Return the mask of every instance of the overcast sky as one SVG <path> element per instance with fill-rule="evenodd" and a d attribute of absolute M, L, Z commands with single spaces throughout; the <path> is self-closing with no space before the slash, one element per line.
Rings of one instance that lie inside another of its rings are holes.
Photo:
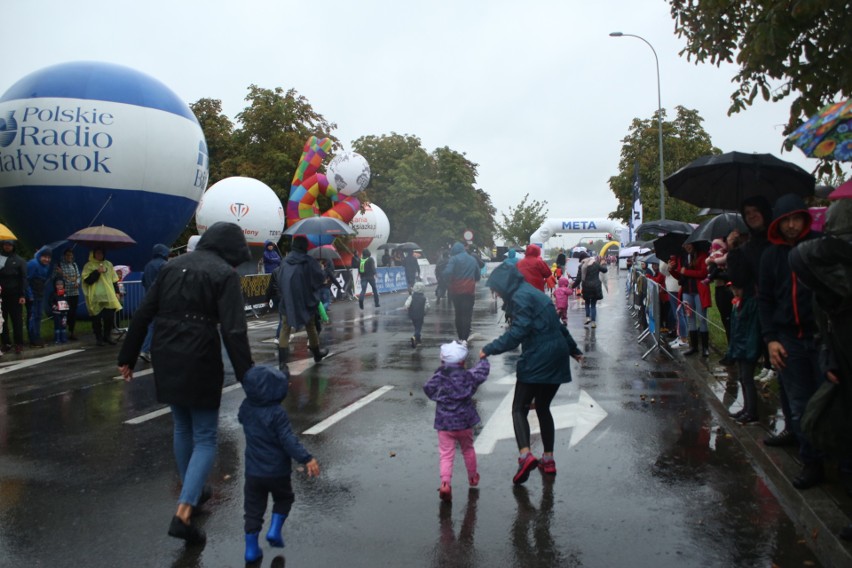
<path fill-rule="evenodd" d="M 549 217 L 605 217 L 617 206 L 606 180 L 617 173 L 621 141 L 634 117 L 650 118 L 657 107 L 657 84 L 653 52 L 637 38 L 609 38 L 612 30 L 640 35 L 653 44 L 660 59 L 662 107 L 669 110 L 679 105 L 698 110 L 714 145 L 725 151 L 768 152 L 812 170 L 817 164 L 797 150 L 780 154 L 789 103 L 763 103 L 732 117 L 726 116 L 736 68 L 694 64 L 677 55 L 685 43 L 676 36 L 666 0 L 551 0 L 526 2 L 495 0 L 324 0 L 317 2 L 277 0 L 150 0 L 132 3 L 114 0 L 5 0 L 3 9 L 5 57 L 0 78 L 0 93 L 28 73 L 60 62 L 97 59 L 133 67 L 162 81 L 188 103 L 204 97 L 222 100 L 224 112 L 232 119 L 244 108 L 248 86 L 295 88 L 317 111 L 339 127 L 335 134 L 347 148 L 358 136 L 394 133 L 416 135 L 428 151 L 447 146 L 479 165 L 479 187 L 489 192 L 499 213 L 519 204 L 525 193 L 548 204 Z"/>

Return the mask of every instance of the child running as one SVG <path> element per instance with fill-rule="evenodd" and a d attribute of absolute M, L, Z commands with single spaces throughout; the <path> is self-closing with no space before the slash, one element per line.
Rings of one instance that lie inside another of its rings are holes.
<path fill-rule="evenodd" d="M 470 370 L 465 370 L 465 362 L 468 352 L 467 342 L 455 341 L 441 346 L 441 365 L 424 387 L 424 391 L 428 398 L 437 402 L 434 426 L 438 433 L 441 485 L 439 489 L 439 496 L 442 501 L 450 502 L 452 498 L 451 484 L 456 443 L 460 445 L 471 487 L 477 487 L 481 476 L 477 471 L 477 460 L 473 442 L 473 427 L 481 421 L 473 403 L 472 398 L 478 387 L 487 379 L 490 369 L 490 364 L 484 357 Z"/>
<path fill-rule="evenodd" d="M 422 282 L 415 282 L 413 286 L 411 295 L 407 298 L 404 305 L 412 322 L 414 329 L 414 334 L 410 339 L 411 347 L 415 348 L 417 344 L 421 344 L 421 332 L 426 312 L 430 309 L 430 304 L 424 293 L 424 286 Z"/>
<path fill-rule="evenodd" d="M 289 374 L 264 366 L 254 366 L 245 374 L 242 384 L 246 397 L 239 408 L 238 419 L 243 426 L 246 439 L 244 498 L 245 561 L 250 563 L 260 560 L 263 554 L 258 541 L 269 494 L 273 497 L 272 519 L 266 538 L 272 547 L 285 547 L 281 531 L 295 499 L 291 483 L 291 459 L 306 465 L 308 477 L 318 476 L 320 471 L 318 463 L 301 444 L 292 430 L 288 415 L 281 404 L 288 391 Z"/>
<path fill-rule="evenodd" d="M 569 285 L 569 279 L 563 276 L 558 279 L 558 286 L 554 293 L 557 313 L 563 325 L 567 325 L 567 314 L 570 297 L 573 295 L 573 290 Z"/>

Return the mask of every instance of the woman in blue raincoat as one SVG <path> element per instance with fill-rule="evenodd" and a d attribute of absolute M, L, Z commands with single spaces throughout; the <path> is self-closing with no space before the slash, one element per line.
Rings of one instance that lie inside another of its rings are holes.
<path fill-rule="evenodd" d="M 583 354 L 568 331 L 561 323 L 550 297 L 525 281 L 524 277 L 514 266 L 501 264 L 491 273 L 486 285 L 504 300 L 507 319 L 512 323 L 505 333 L 482 348 L 480 358 L 502 353 L 521 346 L 522 352 L 516 367 L 516 383 L 512 409 L 513 424 L 520 455 L 518 460 L 519 466 L 513 480 L 516 485 L 526 481 L 531 471 L 538 465 L 546 475 L 556 475 L 554 456 L 555 426 L 549 407 L 561 384 L 571 382 L 570 357 L 582 362 Z M 540 461 L 530 453 L 530 430 L 528 414 L 534 400 L 544 451 Z"/>

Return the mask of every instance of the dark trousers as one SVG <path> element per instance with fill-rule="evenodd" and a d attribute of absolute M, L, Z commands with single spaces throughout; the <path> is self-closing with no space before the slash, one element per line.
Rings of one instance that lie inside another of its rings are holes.
<path fill-rule="evenodd" d="M 454 294 L 452 297 L 455 315 L 455 326 L 459 340 L 467 340 L 470 334 L 472 316 L 475 298 L 474 294 Z"/>
<path fill-rule="evenodd" d="M 111 333 L 114 326 L 115 309 L 104 309 L 96 315 L 91 316 L 92 329 L 97 341 L 105 341 L 112 340 Z"/>
<path fill-rule="evenodd" d="M 732 305 L 733 293 L 729 287 L 716 284 L 714 297 L 716 306 L 719 312 L 722 323 L 724 327 L 727 339 L 730 343 L 731 327 L 731 316 L 733 307 Z"/>
<path fill-rule="evenodd" d="M 261 477 L 246 475 L 244 485 L 244 527 L 245 533 L 257 533 L 261 531 L 265 512 L 267 507 L 268 497 L 271 493 L 273 500 L 272 513 L 288 515 L 294 501 L 294 494 L 292 489 L 290 476 L 278 477 Z"/>
<path fill-rule="evenodd" d="M 545 384 L 516 382 L 512 408 L 512 416 L 517 445 L 519 449 L 530 446 L 530 430 L 528 415 L 533 399 L 536 406 L 535 410 L 540 424 L 540 431 L 544 452 L 552 453 L 555 441 L 555 428 L 553 418 L 550 409 L 550 405 L 560 386 L 559 384 Z"/>
<path fill-rule="evenodd" d="M 66 296 L 66 300 L 68 303 L 69 309 L 67 313 L 67 329 L 69 334 L 73 335 L 75 330 L 77 315 L 77 311 L 79 300 L 79 295 L 75 296 Z"/>
<path fill-rule="evenodd" d="M 11 345 L 9 330 L 11 326 L 13 329 L 14 345 L 23 345 L 23 307 L 19 302 L 19 296 L 2 294 L 2 314 L 4 319 L 4 323 L 2 333 L 2 343 L 5 345 Z"/>
<path fill-rule="evenodd" d="M 359 296 L 359 301 L 362 305 L 366 294 L 368 284 L 371 287 L 375 306 L 379 308 L 379 296 L 376 285 L 375 277 L 367 279 L 363 278 L 361 280 L 361 292 Z"/>
<path fill-rule="evenodd" d="M 421 333 L 424 321 L 424 318 L 412 318 L 412 323 L 414 327 L 414 336 L 417 341 L 420 341 L 421 337 Z"/>
<path fill-rule="evenodd" d="M 803 435 L 801 428 L 801 420 L 809 400 L 819 387 L 822 381 L 818 361 L 818 349 L 814 338 L 800 339 L 791 334 L 781 332 L 779 339 L 787 353 L 786 364 L 784 368 L 778 370 L 780 380 L 789 401 L 790 413 L 790 423 L 786 426 L 795 433 L 800 443 L 800 457 L 805 464 L 820 461 L 821 455 L 811 444 L 807 437 Z"/>

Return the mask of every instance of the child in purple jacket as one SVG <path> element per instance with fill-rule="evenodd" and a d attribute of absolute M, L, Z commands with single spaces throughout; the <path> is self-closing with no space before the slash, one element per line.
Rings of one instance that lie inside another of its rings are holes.
<path fill-rule="evenodd" d="M 478 486 L 480 476 L 477 470 L 477 461 L 473 441 L 473 427 L 480 422 L 472 398 L 478 387 L 487 379 L 490 369 L 490 363 L 484 357 L 469 371 L 464 368 L 465 360 L 468 353 L 467 343 L 463 341 L 455 341 L 441 346 L 441 365 L 423 388 L 426 396 L 437 403 L 434 426 L 438 433 L 441 485 L 439 489 L 439 499 L 448 502 L 452 500 L 451 482 L 456 443 L 460 446 L 468 474 L 470 487 Z"/>

